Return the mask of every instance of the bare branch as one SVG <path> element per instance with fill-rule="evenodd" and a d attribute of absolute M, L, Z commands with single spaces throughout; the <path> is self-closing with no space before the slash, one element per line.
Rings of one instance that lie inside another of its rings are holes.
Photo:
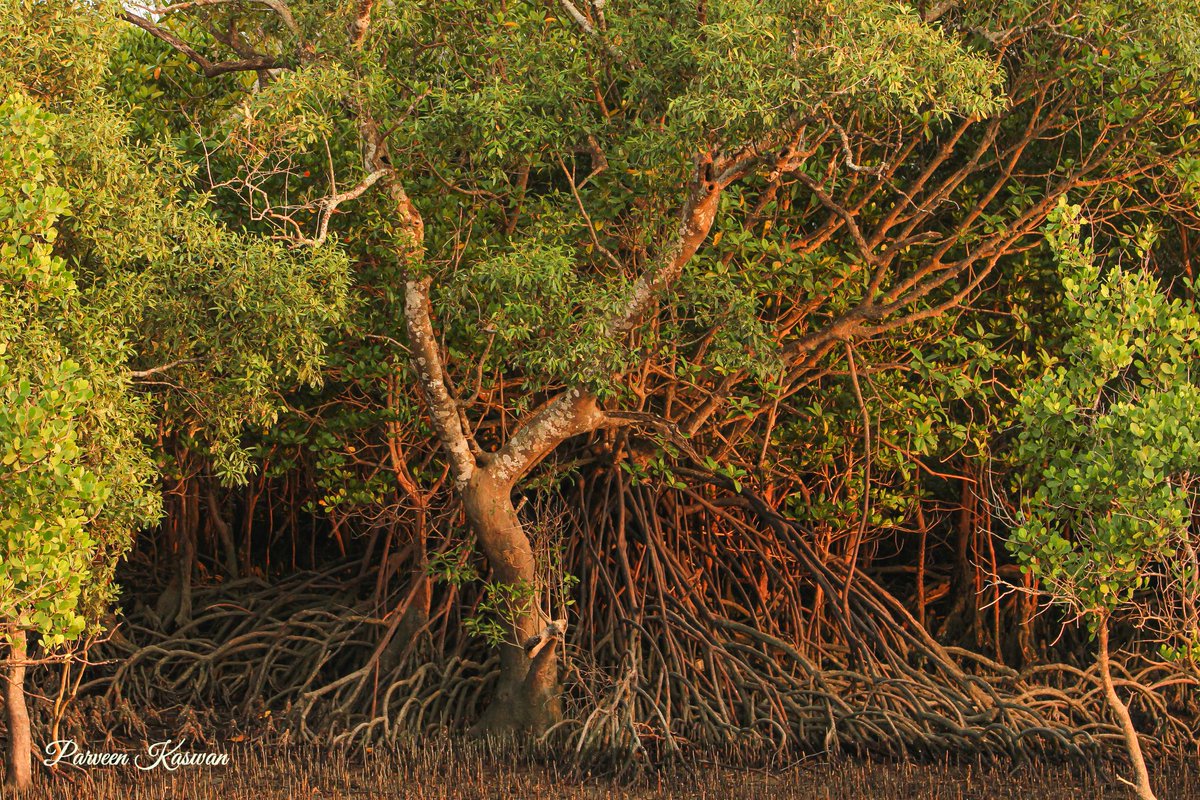
<path fill-rule="evenodd" d="M 639 277 L 624 305 L 607 324 L 609 336 L 618 337 L 629 333 L 658 300 L 662 292 L 676 280 L 684 267 L 706 239 L 715 219 L 720 193 L 725 186 L 748 172 L 759 157 L 759 147 L 754 144 L 728 159 L 713 160 L 709 155 L 698 157 L 694 185 L 682 209 L 675 236 L 652 268 Z M 565 439 L 606 426 L 629 424 L 629 420 L 606 414 L 599 407 L 594 394 L 573 386 L 556 396 L 531 417 L 496 455 L 488 467 L 500 482 L 510 484 L 529 470 Z"/>
<path fill-rule="evenodd" d="M 715 181 L 698 181 L 683 208 L 672 244 L 660 256 L 656 266 L 641 275 L 635 283 L 628 299 L 618 314 L 608 324 L 609 335 L 618 336 L 629 332 L 648 309 L 656 302 L 661 291 L 677 279 L 686 263 L 698 249 L 708 234 L 715 219 L 720 192 L 723 186 Z M 702 164 L 699 169 L 702 178 L 707 164 Z"/>
<path fill-rule="evenodd" d="M 599 407 L 594 395 L 579 388 L 571 388 L 561 393 L 538 410 L 509 440 L 492 458 L 487 467 L 499 484 L 510 486 L 531 469 L 563 441 L 573 436 L 597 430 L 609 423 L 609 418 Z"/>
<path fill-rule="evenodd" d="M 955 8 L 960 4 L 960 0 L 941 0 L 922 11 L 921 15 L 923 22 L 930 23 L 936 21 L 944 15 Z"/>
<path fill-rule="evenodd" d="M 170 46 L 198 65 L 207 77 L 214 77 L 232 72 L 265 70 L 285 68 L 287 64 L 283 61 L 275 58 L 264 56 L 216 62 L 211 61 L 170 31 L 164 29 L 147 19 L 127 11 L 122 11 L 120 17 L 144 30 Z"/>
<path fill-rule="evenodd" d="M 628 67 L 641 67 L 639 60 L 629 58 L 622 50 L 611 43 L 605 36 L 602 30 L 598 30 L 571 0 L 560 0 L 560 5 L 585 34 L 599 42 L 603 49 L 617 62 Z M 603 4 L 593 4 L 594 7 L 601 8 Z"/>
<path fill-rule="evenodd" d="M 146 378 L 184 364 L 193 363 L 200 360 L 194 357 L 192 358 L 179 359 L 166 364 L 142 370 L 130 371 L 129 376 L 134 379 L 139 379 Z"/>
<path fill-rule="evenodd" d="M 883 163 L 875 167 L 869 167 L 858 164 L 855 160 L 848 136 L 844 128 L 831 117 L 827 118 L 838 134 L 841 141 L 846 166 L 853 171 L 877 175 L 883 174 L 888 168 L 887 164 Z"/>
<path fill-rule="evenodd" d="M 358 185 L 351 189 L 322 199 L 318 203 L 321 215 L 318 227 L 318 235 L 311 243 L 318 245 L 324 242 L 327 237 L 329 220 L 339 204 L 359 197 L 383 177 L 391 173 L 391 168 L 382 168 L 372 172 L 363 179 Z"/>
<path fill-rule="evenodd" d="M 197 7 L 232 4 L 242 2 L 256 3 L 267 7 L 274 11 L 286 27 L 295 35 L 300 36 L 300 29 L 286 4 L 280 0 L 186 0 L 161 7 L 149 6 L 138 3 L 130 3 L 126 4 L 128 8 L 133 8 L 143 11 L 156 18 Z"/>

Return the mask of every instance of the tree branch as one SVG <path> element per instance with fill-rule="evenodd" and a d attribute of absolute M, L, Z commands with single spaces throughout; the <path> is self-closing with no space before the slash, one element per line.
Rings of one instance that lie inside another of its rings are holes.
<path fill-rule="evenodd" d="M 416 373 L 437 435 L 449 459 L 456 483 L 463 485 L 470 480 L 476 469 L 476 464 L 459 416 L 458 407 L 445 384 L 444 373 L 430 314 L 429 288 L 431 279 L 409 277 L 405 283 L 405 323 L 411 350 L 411 362 Z"/>
<path fill-rule="evenodd" d="M 382 178 L 391 173 L 391 168 L 384 167 L 376 170 L 367 175 L 359 184 L 352 189 L 323 198 L 318 204 L 321 212 L 317 238 L 311 243 L 319 245 L 327 238 L 329 220 L 339 204 L 343 202 L 356 199 Z"/>
<path fill-rule="evenodd" d="M 142 370 L 130 371 L 129 376 L 134 379 L 139 379 L 149 377 L 155 374 L 160 373 L 181 365 L 198 361 L 198 358 L 186 358 L 176 360 L 162 365 Z"/>
<path fill-rule="evenodd" d="M 588 36 L 596 40 L 607 53 L 616 61 L 626 67 L 641 67 L 641 63 L 634 59 L 629 58 L 624 52 L 609 41 L 601 30 L 598 30 L 571 0 L 560 0 L 560 5 L 583 32 Z"/>
<path fill-rule="evenodd" d="M 124 10 L 119 14 L 121 18 L 141 28 L 187 57 L 201 68 L 206 77 L 214 77 L 232 72 L 247 71 L 256 71 L 283 68 L 287 66 L 284 61 L 266 56 L 214 62 L 205 57 L 173 33 L 156 25 L 148 19 Z"/>
<path fill-rule="evenodd" d="M 280 0 L 184 0 L 177 3 L 159 7 L 131 3 L 126 7 L 132 7 L 144 11 L 153 16 L 159 17 L 197 7 L 216 5 L 225 5 L 243 2 L 250 2 L 265 6 L 274 11 L 286 27 L 295 35 L 300 36 L 300 29 L 286 4 Z"/>
<path fill-rule="evenodd" d="M 509 486 L 535 466 L 563 441 L 573 436 L 599 429 L 609 423 L 609 418 L 599 407 L 594 395 L 578 388 L 571 388 L 558 395 L 539 409 L 528 421 L 513 434 L 505 445 L 494 454 L 487 467 L 498 483 Z"/>
<path fill-rule="evenodd" d="M 943 0 L 925 8 L 921 13 L 921 17 L 924 22 L 929 23 L 936 21 L 951 10 L 955 8 L 960 4 L 960 0 Z"/>
<path fill-rule="evenodd" d="M 615 338 L 628 334 L 659 299 L 663 291 L 679 277 L 683 268 L 707 238 L 715 219 L 721 190 L 750 170 L 759 157 L 760 145 L 748 146 L 730 158 L 715 160 L 709 155 L 698 157 L 693 187 L 681 211 L 675 236 L 652 268 L 639 277 L 623 307 L 610 320 L 607 326 L 608 335 Z M 498 480 L 509 485 L 527 472 L 565 439 L 612 425 L 629 424 L 629 420 L 605 414 L 599 407 L 594 394 L 573 386 L 552 399 L 521 426 L 488 466 Z"/>

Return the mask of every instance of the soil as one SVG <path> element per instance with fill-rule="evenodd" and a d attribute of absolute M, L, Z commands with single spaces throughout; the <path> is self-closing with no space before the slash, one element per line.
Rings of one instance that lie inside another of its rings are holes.
<path fill-rule="evenodd" d="M 1115 767 L 1085 769 L 1073 764 L 1035 764 L 891 763 L 809 759 L 762 768 L 743 768 L 702 760 L 655 771 L 644 771 L 634 780 L 617 781 L 564 766 L 547 756 L 523 757 L 452 742 L 431 742 L 353 751 L 334 751 L 303 748 L 228 746 L 229 766 L 180 766 L 174 773 L 161 768 L 140 772 L 135 766 L 40 769 L 35 790 L 21 800 L 97 800 L 111 798 L 135 800 L 362 800 L 368 798 L 411 798 L 415 800 L 580 800 L 670 798 L 696 800 L 964 800 L 1130 798 L 1132 793 L 1115 777 Z M 1200 762 L 1158 765 L 1152 772 L 1160 800 L 1200 800 Z"/>

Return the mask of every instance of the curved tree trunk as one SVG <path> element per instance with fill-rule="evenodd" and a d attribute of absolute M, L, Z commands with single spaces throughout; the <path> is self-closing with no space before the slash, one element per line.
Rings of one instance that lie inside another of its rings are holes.
<path fill-rule="evenodd" d="M 1141 748 L 1136 729 L 1133 724 L 1128 708 L 1116 693 L 1111 673 L 1111 663 L 1109 649 L 1109 633 L 1108 616 L 1103 616 L 1098 627 L 1098 638 L 1099 642 L 1098 663 L 1107 702 L 1119 722 L 1136 779 L 1132 782 L 1126 781 L 1135 791 L 1139 800 L 1157 800 L 1151 786 L 1147 768 Z"/>
<path fill-rule="evenodd" d="M 536 600 L 543 594 L 534 552 L 513 504 L 509 485 L 496 480 L 489 470 L 480 468 L 460 491 L 466 513 L 492 571 L 492 579 L 498 583 L 530 587 L 532 599 L 524 608 L 516 609 L 507 641 L 501 645 L 501 672 L 496 694 L 475 728 L 477 733 L 504 735 L 523 733 L 541 734 L 562 717 L 557 664 L 557 646 L 553 641 L 532 655 L 522 644 L 536 639 L 549 623 Z"/>
<path fill-rule="evenodd" d="M 405 270 L 404 317 L 412 367 L 467 516 L 497 582 L 532 586 L 533 605 L 514 616 L 510 640 L 502 646 L 500 681 L 495 698 L 476 727 L 477 732 L 504 734 L 544 731 L 561 717 L 558 665 L 559 640 L 565 631 L 565 621 L 549 621 L 537 605 L 543 593 L 532 548 L 512 503 L 512 491 L 521 478 L 566 439 L 620 423 L 605 413 L 592 393 L 580 387 L 567 387 L 527 417 L 497 451 L 485 454 L 474 439 L 462 405 L 449 380 L 434 327 L 430 298 L 433 277 L 424 270 L 424 221 L 386 157 L 386 142 L 370 113 L 364 107 L 359 118 L 364 164 L 369 174 L 363 189 L 379 181 L 390 199 L 397 255 Z M 608 334 L 617 340 L 629 334 L 657 303 L 662 292 L 673 283 L 711 230 L 722 188 L 751 169 L 758 159 L 758 149 L 751 147 L 716 164 L 710 153 L 698 159 L 695 182 L 681 211 L 676 235 L 654 263 L 634 284 L 624 305 L 609 319 Z"/>
<path fill-rule="evenodd" d="M 5 787 L 10 790 L 23 791 L 31 787 L 32 781 L 32 739 L 29 718 L 25 700 L 24 682 L 26 669 L 25 663 L 27 658 L 26 633 L 23 629 L 11 632 L 12 638 L 6 670 L 4 693 L 8 739 Z"/>

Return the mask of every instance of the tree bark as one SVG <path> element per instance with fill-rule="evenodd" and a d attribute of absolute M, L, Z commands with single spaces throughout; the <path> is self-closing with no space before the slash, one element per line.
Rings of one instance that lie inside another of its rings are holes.
<path fill-rule="evenodd" d="M 520 644 L 542 631 L 546 620 L 537 603 L 543 592 L 532 547 L 512 502 L 513 483 L 546 453 L 583 424 L 595 424 L 595 418 L 602 417 L 591 398 L 581 402 L 580 392 L 570 392 L 564 401 L 550 404 L 530 422 L 551 420 L 555 424 L 530 426 L 482 464 L 477 459 L 478 447 L 463 424 L 457 401 L 447 384 L 430 307 L 430 277 L 419 275 L 423 258 L 423 220 L 394 175 L 384 178 L 401 235 L 396 248 L 408 274 L 405 286 L 404 315 L 411 360 L 433 426 L 450 463 L 451 474 L 469 522 L 497 583 L 529 587 L 534 601 L 531 607 L 515 614 L 507 642 L 501 646 L 501 672 L 496 694 L 475 728 L 477 732 L 504 736 L 543 732 L 561 717 L 555 646 L 545 647 L 532 660 Z M 367 167 L 384 169 L 383 146 L 369 120 L 363 128 Z"/>
<path fill-rule="evenodd" d="M 557 649 L 552 643 L 531 659 L 521 644 L 537 635 L 548 622 L 538 602 L 543 592 L 534 552 L 512 501 L 510 483 L 497 480 L 490 469 L 479 469 L 460 491 L 467 517 L 492 570 L 492 579 L 498 583 L 528 587 L 532 601 L 523 608 L 515 609 L 507 639 L 500 647 L 501 671 L 496 693 L 475 728 L 476 733 L 499 735 L 527 733 L 535 735 L 542 733 L 561 718 L 561 704 L 557 673 Z"/>
<path fill-rule="evenodd" d="M 24 684 L 27 656 L 26 631 L 17 629 L 10 632 L 12 638 L 6 671 L 4 691 L 8 740 L 5 787 L 10 790 L 20 792 L 29 789 L 32 784 L 32 739 L 29 718 L 25 698 Z"/>
<path fill-rule="evenodd" d="M 501 673 L 496 695 L 476 727 L 476 732 L 500 734 L 541 733 L 561 717 L 557 659 L 562 626 L 551 625 L 538 603 L 544 592 L 532 547 L 512 502 L 512 492 L 522 477 L 565 440 L 615 423 L 600 407 L 595 396 L 581 387 L 567 387 L 532 414 L 495 453 L 483 453 L 473 438 L 446 375 L 431 312 L 430 295 L 432 279 L 424 270 L 424 222 L 386 158 L 386 143 L 365 107 L 359 119 L 365 169 L 382 175 L 380 182 L 388 194 L 396 232 L 395 247 L 406 274 L 403 311 L 412 367 L 470 525 L 498 583 L 528 587 L 533 603 L 513 616 L 509 640 L 501 647 Z M 709 234 L 715 218 L 722 188 L 751 169 L 758 157 L 758 150 L 750 148 L 715 165 L 710 155 L 698 160 L 696 179 L 681 211 L 676 233 L 651 268 L 638 279 L 622 308 L 608 321 L 609 336 L 625 337 L 653 308 Z M 539 636 L 549 641 L 527 653 L 522 645 Z"/>
<path fill-rule="evenodd" d="M 356 101 L 364 166 L 368 177 L 353 191 L 337 196 L 348 199 L 379 182 L 390 198 L 396 253 L 406 273 L 404 314 L 412 367 L 417 375 L 427 409 L 472 526 L 499 582 L 528 582 L 540 590 L 532 548 L 513 506 L 511 494 L 518 481 L 565 439 L 593 431 L 611 422 L 589 392 L 577 387 L 568 387 L 545 405 L 496 453 L 482 454 L 463 420 L 463 412 L 448 385 L 429 306 L 431 279 L 424 269 L 424 223 L 388 159 L 386 139 L 362 98 Z M 773 136 L 724 157 L 712 152 L 697 154 L 694 180 L 680 214 L 677 230 L 650 268 L 635 282 L 623 306 L 608 322 L 609 335 L 616 338 L 627 336 L 656 306 L 664 292 L 677 280 L 684 266 L 707 238 L 717 214 L 721 190 L 747 173 L 775 144 Z M 536 608 L 514 621 L 513 642 L 502 649 L 502 675 L 497 700 L 484 716 L 484 727 L 540 729 L 557 717 L 557 642 L 551 641 L 527 655 L 520 644 L 542 632 L 551 638 L 561 636 L 562 626 L 545 626 L 544 614 Z M 199 64 L 208 77 L 224 72 L 289 67 L 265 58 L 212 63 L 174 34 L 146 18 L 127 13 L 123 17 Z M 361 0 L 348 32 L 351 47 L 361 48 L 370 27 L 373 0 Z M 187 575 L 181 586 L 183 599 L 177 620 L 187 619 Z M 271 5 L 290 30 L 297 31 L 289 13 Z M 314 243 L 325 238 L 324 222 L 320 232 Z"/>
<path fill-rule="evenodd" d="M 1109 618 L 1105 614 L 1100 620 L 1098 631 L 1099 648 L 1098 655 L 1098 664 L 1108 705 L 1119 722 L 1136 779 L 1132 782 L 1126 781 L 1134 790 L 1139 800 L 1157 800 L 1150 784 L 1150 779 L 1136 730 L 1133 724 L 1128 708 L 1116 693 L 1111 673 L 1111 662 L 1109 650 Z"/>
<path fill-rule="evenodd" d="M 191 620 L 192 608 L 192 574 L 195 568 L 196 542 L 199 524 L 198 505 L 198 493 L 186 478 L 179 482 L 175 493 L 178 497 L 178 511 L 167 528 L 176 548 L 170 581 L 155 603 L 155 612 L 164 623 L 172 622 L 177 626 L 185 625 Z"/>
<path fill-rule="evenodd" d="M 224 518 L 215 489 L 209 487 L 207 494 L 207 498 L 210 520 L 218 535 L 224 559 L 226 572 L 231 580 L 237 580 L 239 576 L 238 551 L 230 525 Z"/>

